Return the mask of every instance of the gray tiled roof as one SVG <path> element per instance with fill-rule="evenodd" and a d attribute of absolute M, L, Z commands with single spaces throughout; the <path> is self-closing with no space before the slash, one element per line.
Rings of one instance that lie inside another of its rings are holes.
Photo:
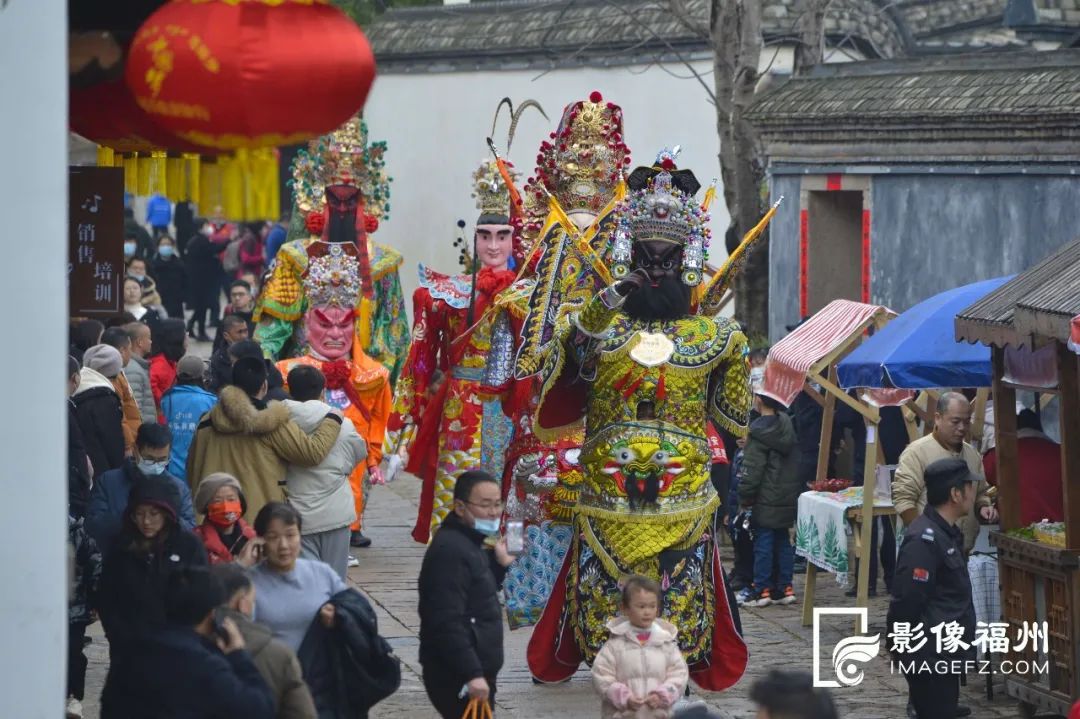
<path fill-rule="evenodd" d="M 1071 320 L 1080 314 L 1080 240 L 1065 248 L 1057 266 L 1040 277 L 1035 289 L 1017 302 L 1013 323 L 1018 333 L 1052 337 L 1064 342 L 1070 339 Z"/>
<path fill-rule="evenodd" d="M 663 0 L 499 0 L 463 5 L 395 9 L 384 14 L 366 30 L 381 66 L 412 62 L 513 61 L 517 59 L 576 60 L 601 58 L 607 61 L 639 59 L 643 56 L 706 49 L 704 34 L 692 31 L 676 18 Z M 893 57 L 902 54 L 910 38 L 886 0 L 833 0 L 826 18 L 826 34 L 834 41 L 849 39 L 877 57 Z M 763 9 L 763 29 L 767 40 L 794 35 L 800 0 L 767 0 Z M 692 21 L 703 28 L 708 21 L 708 0 L 685 0 Z M 935 2 L 953 2 L 957 0 L 931 0 Z"/>
<path fill-rule="evenodd" d="M 790 79 L 755 101 L 748 116 L 753 123 L 767 133 L 797 133 L 800 128 L 843 132 L 846 126 L 882 132 L 889 128 L 926 126 L 947 127 L 952 123 L 963 123 L 969 128 L 1003 122 L 1060 122 L 1065 132 L 1080 119 L 1080 51 L 1067 50 L 1041 53 L 1028 52 L 819 66 L 808 76 Z"/>
<path fill-rule="evenodd" d="M 1030 324 L 1018 304 L 1032 303 L 1049 305 L 1049 309 L 1069 311 L 1068 306 L 1075 306 L 1080 294 L 1080 240 L 1067 245 L 957 314 L 955 322 L 956 338 L 961 341 L 978 342 L 1000 346 L 1007 344 L 1017 345 L 1026 343 L 1031 332 Z M 1075 310 L 1068 318 L 1080 314 L 1080 310 Z M 1062 339 L 1068 339 L 1067 328 Z"/>

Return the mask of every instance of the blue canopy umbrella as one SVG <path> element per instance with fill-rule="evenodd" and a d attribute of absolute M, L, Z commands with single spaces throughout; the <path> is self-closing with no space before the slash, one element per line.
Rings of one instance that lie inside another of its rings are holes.
<path fill-rule="evenodd" d="M 928 298 L 897 317 L 865 341 L 837 366 L 839 384 L 844 388 L 864 387 L 871 388 L 924 389 L 958 387 L 989 387 L 992 381 L 990 349 L 984 345 L 955 341 L 954 321 L 956 314 L 985 296 L 1013 277 L 1009 276 L 979 282 L 959 287 Z"/>

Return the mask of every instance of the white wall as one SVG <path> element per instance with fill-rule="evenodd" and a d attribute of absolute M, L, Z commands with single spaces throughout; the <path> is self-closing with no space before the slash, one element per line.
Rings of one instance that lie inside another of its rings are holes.
<path fill-rule="evenodd" d="M 5 261 L 0 263 L 0 306 L 4 306 L 4 330 L 8 337 L 23 339 L 21 352 L 9 351 L 5 359 L 4 412 L 0 413 L 0 491 L 0 563 L 5 577 L 0 590 L 0 716 L 15 719 L 54 719 L 63 715 L 65 693 L 67 604 L 66 435 L 64 392 L 66 370 L 67 184 L 67 48 L 66 3 L 62 0 L 38 0 L 34 2 L 10 2 L 0 10 L 0 92 L 5 110 L 0 113 L 0 136 L 7 138 L 0 170 L 0 216 L 9 220 Z M 31 297 L 34 309 L 26 311 Z"/>
<path fill-rule="evenodd" d="M 420 260 L 446 272 L 458 271 L 457 254 L 452 244 L 458 218 L 472 224 L 477 214 L 471 195 L 471 173 L 489 153 L 484 139 L 490 131 L 496 105 L 506 95 L 516 103 L 532 98 L 540 102 L 551 121 L 530 109 L 521 119 L 510 155 L 523 180 L 533 173 L 537 148 L 557 124 L 565 106 L 597 90 L 624 109 L 625 136 L 632 153 L 633 165 L 651 164 L 660 148 L 682 145 L 679 166 L 693 170 L 705 187 L 719 172 L 715 111 L 702 87 L 694 80 L 679 80 L 658 68 L 619 68 L 557 70 L 541 76 L 538 71 L 414 74 L 386 74 L 378 77 L 364 111 L 372 139 L 388 140 L 387 166 L 394 180 L 391 191 L 391 219 L 382 225 L 375 238 L 398 248 L 405 256 L 402 278 L 408 297 L 416 286 L 416 265 Z M 721 195 L 712 206 L 713 261 L 724 259 L 723 240 L 729 218 Z M 495 141 L 504 150 L 507 123 L 505 109 Z M 688 74 L 686 67 L 669 66 L 673 73 Z M 710 71 L 709 63 L 697 63 L 702 73 Z"/>
<path fill-rule="evenodd" d="M 384 73 L 378 76 L 364 111 L 372 139 L 386 139 L 390 145 L 386 163 L 393 178 L 390 221 L 382 225 L 376 238 L 401 250 L 405 257 L 402 276 L 407 298 L 417 286 L 416 263 L 422 261 L 445 273 L 458 271 L 457 252 L 452 246 L 458 218 L 473 223 L 477 213 L 471 195 L 471 175 L 481 160 L 490 156 L 485 140 L 491 128 L 495 107 L 507 95 L 517 104 L 527 99 L 539 100 L 550 120 L 529 109 L 519 124 L 510 156 L 523 180 L 534 173 L 537 148 L 555 128 L 566 105 L 585 98 L 595 89 L 623 108 L 625 137 L 635 165 L 651 164 L 660 149 L 681 145 L 680 167 L 693 170 L 704 187 L 720 175 L 715 110 L 704 87 L 682 63 L 675 64 L 572 69 L 457 72 L 453 73 Z M 792 47 L 773 45 L 763 50 L 758 69 L 770 77 L 762 83 L 776 82 L 792 71 Z M 718 196 L 711 208 L 713 238 L 709 261 L 719 265 L 727 256 L 723 240 L 730 219 L 718 181 Z M 862 59 L 855 51 L 827 49 L 825 62 L 845 62 Z M 704 83 L 713 87 L 711 60 L 695 60 L 692 64 Z M 503 153 L 508 121 L 504 110 L 495 141 Z"/>

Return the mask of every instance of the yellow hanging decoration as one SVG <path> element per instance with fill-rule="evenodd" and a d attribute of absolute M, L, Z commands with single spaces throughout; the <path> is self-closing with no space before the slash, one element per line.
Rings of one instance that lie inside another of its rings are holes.
<path fill-rule="evenodd" d="M 224 210 L 224 216 L 231 220 L 242 220 L 246 219 L 244 200 L 244 160 L 234 156 L 224 156 L 219 159 L 221 178 L 220 183 L 222 199 L 221 204 Z"/>
<path fill-rule="evenodd" d="M 123 154 L 122 164 L 124 171 L 125 192 L 131 195 L 137 195 L 139 187 L 139 178 L 138 153 Z"/>
<path fill-rule="evenodd" d="M 140 187 L 145 183 L 146 192 L 142 193 L 146 195 L 167 194 L 167 153 L 163 151 L 152 151 L 148 157 L 140 158 Z"/>
<path fill-rule="evenodd" d="M 198 203 L 201 215 L 212 218 L 224 213 L 223 198 L 221 188 L 221 169 L 218 160 L 209 160 L 199 164 L 199 182 Z"/>
<path fill-rule="evenodd" d="M 166 158 L 166 196 L 172 203 L 180 202 L 185 199 L 183 195 L 184 185 L 184 162 L 181 157 L 171 156 Z"/>
<path fill-rule="evenodd" d="M 184 183 L 181 192 L 184 200 L 198 203 L 200 186 L 200 170 L 201 160 L 199 154 L 189 153 L 184 153 L 181 155 L 184 165 Z"/>
<path fill-rule="evenodd" d="M 112 167 L 115 163 L 115 153 L 111 148 L 99 145 L 97 147 L 97 166 L 102 167 Z"/>

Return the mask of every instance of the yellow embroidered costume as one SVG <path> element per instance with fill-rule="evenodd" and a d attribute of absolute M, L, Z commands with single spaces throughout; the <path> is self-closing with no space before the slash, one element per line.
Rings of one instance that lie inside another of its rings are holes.
<path fill-rule="evenodd" d="M 550 352 L 542 357 L 542 395 L 536 418 L 537 430 L 551 430 L 583 416 L 586 430 L 580 458 L 583 477 L 574 514 L 574 530 L 570 551 L 550 600 L 530 642 L 528 655 L 531 673 L 542 681 L 558 681 L 573 674 L 581 660 L 591 663 L 607 637 L 606 622 L 619 611 L 621 580 L 632 573 L 652 577 L 662 585 L 661 614 L 679 628 L 678 642 L 697 684 L 716 691 L 732 685 L 744 672 L 747 654 L 728 602 L 712 528 L 712 516 L 720 501 L 710 479 L 711 461 L 705 426 L 710 418 L 719 429 L 738 436 L 746 433 L 750 401 L 746 338 L 737 324 L 727 319 L 690 315 L 690 287 L 674 293 L 686 307 L 663 319 L 627 302 L 627 281 L 610 285 L 559 325 Z M 633 190 L 618 208 L 610 271 L 617 277 L 627 277 L 632 258 L 637 267 L 651 267 L 648 246 L 670 248 L 662 270 L 675 285 L 695 286 L 701 282 L 701 265 L 708 236 L 707 217 L 692 196 L 699 186 L 690 173 L 674 171 L 672 155 L 662 153 L 663 165 L 636 170 L 629 179 Z M 653 293 L 666 292 L 659 280 L 652 279 Z"/>
<path fill-rule="evenodd" d="M 622 170 L 630 155 L 622 137 L 623 110 L 594 91 L 589 98 L 566 106 L 557 130 L 540 147 L 535 177 L 523 190 L 522 245 L 518 260 L 524 264 L 515 283 L 496 297 L 485 384 L 502 397 L 504 411 L 513 423 L 513 440 L 507 453 L 504 486 L 508 487 L 507 515 L 526 522 L 526 552 L 509 570 L 504 584 L 508 619 L 511 628 L 533 625 L 539 619 L 570 544 L 570 520 L 582 474 L 578 459 L 584 432 L 580 424 L 555 433 L 532 432 L 540 388 L 537 377 L 540 359 L 556 340 L 555 329 L 571 311 L 578 310 L 604 285 L 591 268 L 604 265 L 613 245 L 614 209 L 625 193 Z"/>

